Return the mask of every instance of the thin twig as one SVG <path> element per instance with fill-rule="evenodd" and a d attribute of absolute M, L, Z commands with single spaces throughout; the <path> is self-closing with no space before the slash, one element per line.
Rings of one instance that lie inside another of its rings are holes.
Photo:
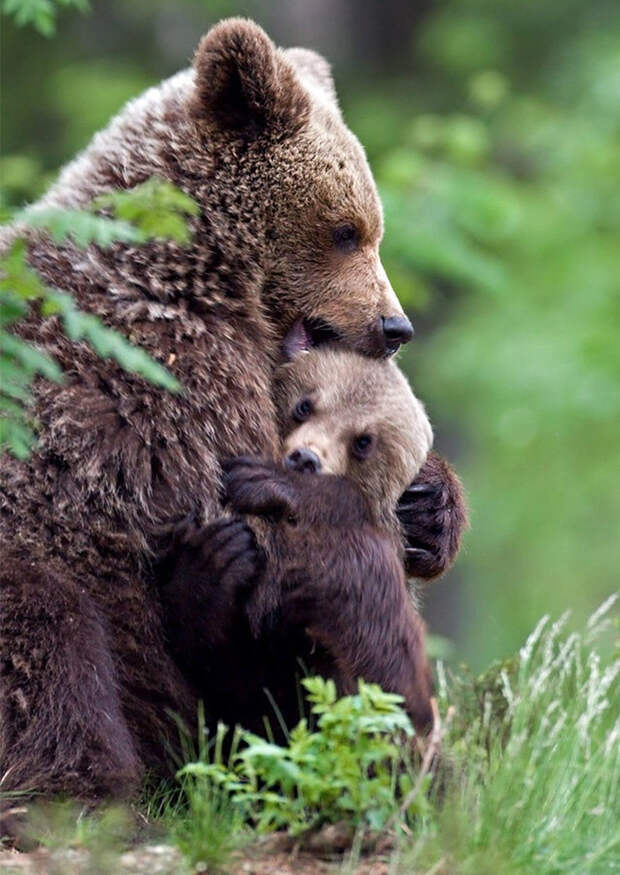
<path fill-rule="evenodd" d="M 386 829 L 392 827 L 398 813 L 401 818 L 419 793 L 422 787 L 425 777 L 430 772 L 435 756 L 440 753 L 442 740 L 454 714 L 454 706 L 449 707 L 446 715 L 445 728 L 442 724 L 436 700 L 433 696 L 430 701 L 433 718 L 433 724 L 430 736 L 425 746 L 421 767 L 415 785 L 405 797 L 398 811 L 393 813 L 386 824 Z"/>
<path fill-rule="evenodd" d="M 424 875 L 437 875 L 442 867 L 446 861 L 446 857 L 441 857 Z"/>

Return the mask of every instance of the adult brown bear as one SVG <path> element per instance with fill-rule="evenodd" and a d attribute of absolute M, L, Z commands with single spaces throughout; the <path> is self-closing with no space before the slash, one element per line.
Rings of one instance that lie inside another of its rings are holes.
<path fill-rule="evenodd" d="M 177 738 L 170 711 L 194 722 L 195 691 L 170 654 L 163 633 L 161 602 L 149 560 L 171 520 L 194 511 L 204 523 L 220 515 L 221 459 L 246 452 L 272 457 L 277 444 L 276 417 L 270 396 L 271 378 L 287 328 L 301 317 L 314 340 L 334 338 L 369 356 L 383 356 L 411 337 L 411 330 L 378 259 L 383 220 L 377 194 L 361 147 L 342 121 L 326 63 L 311 51 L 276 49 L 262 29 L 238 18 L 220 23 L 201 41 L 193 70 L 180 73 L 130 104 L 61 175 L 42 203 L 73 208 L 112 188 L 128 188 L 155 174 L 170 179 L 195 198 L 201 208 L 191 246 L 163 242 L 83 252 L 33 233 L 29 242 L 30 260 L 48 283 L 71 291 L 82 308 L 95 313 L 171 367 L 187 392 L 169 396 L 65 339 L 55 319 L 25 323 L 20 333 L 55 355 L 68 374 L 64 385 L 37 384 L 34 413 L 41 426 L 41 443 L 27 463 L 4 457 L 0 477 L 0 790 L 65 791 L 88 800 L 135 790 L 146 767 L 160 772 L 167 766 L 166 746 Z M 459 489 L 448 467 L 435 458 L 428 462 L 402 510 L 410 535 L 410 569 L 427 577 L 441 572 L 456 552 L 462 521 Z M 2 234 L 6 245 L 17 231 L 11 229 Z"/>

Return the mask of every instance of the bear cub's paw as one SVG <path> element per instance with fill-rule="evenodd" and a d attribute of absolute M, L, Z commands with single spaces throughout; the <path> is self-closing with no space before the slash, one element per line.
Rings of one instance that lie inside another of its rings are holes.
<path fill-rule="evenodd" d="M 462 536 L 468 525 L 466 504 L 461 483 L 446 461 L 431 452 L 416 478 L 402 495 L 397 506 L 397 512 L 405 542 L 405 568 L 408 576 L 428 580 L 438 577 L 451 567 L 460 548 Z"/>
<path fill-rule="evenodd" d="M 293 478 L 275 463 L 252 457 L 237 457 L 227 462 L 224 467 L 227 476 L 226 483 L 226 493 L 228 501 L 236 512 L 262 517 L 274 522 L 284 519 L 294 524 L 298 511 L 297 492 Z"/>

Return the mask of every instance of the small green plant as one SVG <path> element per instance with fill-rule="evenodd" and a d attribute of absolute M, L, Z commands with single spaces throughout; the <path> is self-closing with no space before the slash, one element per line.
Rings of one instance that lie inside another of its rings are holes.
<path fill-rule="evenodd" d="M 27 262 L 27 242 L 19 236 L 0 262 L 0 450 L 7 449 L 18 458 L 27 457 L 35 442 L 35 424 L 29 414 L 31 382 L 38 376 L 58 382 L 62 381 L 62 371 L 52 357 L 15 335 L 12 330 L 37 305 L 42 318 L 59 317 L 66 336 L 73 341 L 86 341 L 100 356 L 113 358 L 125 369 L 171 391 L 178 391 L 181 387 L 168 371 L 145 352 L 129 343 L 122 335 L 105 326 L 96 316 L 80 311 L 66 292 L 46 286 Z M 81 249 L 93 244 L 105 249 L 118 240 L 138 244 L 157 238 L 170 239 L 182 246 L 191 238 L 186 218 L 198 214 L 198 206 L 192 199 L 165 180 L 152 178 L 128 191 L 112 192 L 96 199 L 88 210 L 31 207 L 18 213 L 14 218 L 16 224 L 41 229 L 59 243 L 70 242 Z"/>
<path fill-rule="evenodd" d="M 183 782 L 184 800 L 166 811 L 164 819 L 170 836 L 195 871 L 218 872 L 224 870 L 233 852 L 243 845 L 248 839 L 242 812 L 225 790 L 211 783 L 187 777 Z"/>
<path fill-rule="evenodd" d="M 243 815 L 261 832 L 284 828 L 296 836 L 325 824 L 345 822 L 355 828 L 382 829 L 399 811 L 399 798 L 409 799 L 407 810 L 400 813 L 409 820 L 428 807 L 425 791 L 430 776 L 426 775 L 419 793 L 412 794 L 413 778 L 408 755 L 413 730 L 409 719 L 403 710 L 401 697 L 381 690 L 378 686 L 360 681 L 357 694 L 338 699 L 334 681 L 313 677 L 302 680 L 317 723 L 316 731 L 311 731 L 304 718 L 290 733 L 287 746 L 280 746 L 243 730 L 233 738 L 233 752 L 227 765 L 222 762 L 221 753 L 224 727 L 220 727 L 216 740 L 214 757 L 187 764 L 179 773 L 182 778 L 193 780 L 194 792 L 211 793 L 213 787 L 225 790 Z"/>

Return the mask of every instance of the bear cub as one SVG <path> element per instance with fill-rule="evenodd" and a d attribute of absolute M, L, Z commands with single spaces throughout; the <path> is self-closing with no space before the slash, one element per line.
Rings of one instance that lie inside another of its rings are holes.
<path fill-rule="evenodd" d="M 304 350 L 303 330 L 295 325 L 284 342 L 289 361 L 277 370 L 274 386 L 282 443 L 280 460 L 270 461 L 252 457 L 235 458 L 228 465 L 226 491 L 231 510 L 240 515 L 213 523 L 209 537 L 191 521 L 178 532 L 171 573 L 163 591 L 170 643 L 216 719 L 258 731 L 274 713 L 290 728 L 300 717 L 298 678 L 303 670 L 335 678 L 341 693 L 353 692 L 358 676 L 401 694 L 418 730 L 430 725 L 430 675 L 425 654 L 423 624 L 413 604 L 403 569 L 401 532 L 394 509 L 401 494 L 422 466 L 432 443 L 432 430 L 424 409 L 393 361 L 371 360 L 336 346 Z"/>

